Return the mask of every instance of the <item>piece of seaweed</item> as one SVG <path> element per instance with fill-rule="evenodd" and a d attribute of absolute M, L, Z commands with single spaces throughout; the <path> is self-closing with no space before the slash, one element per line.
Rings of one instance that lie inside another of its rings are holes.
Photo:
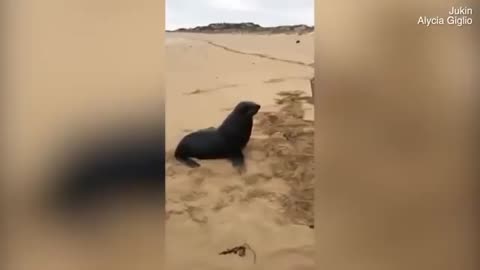
<path fill-rule="evenodd" d="M 253 259 L 254 265 L 256 262 L 256 252 L 246 243 L 242 244 L 244 245 L 237 246 L 226 250 L 219 253 L 219 255 L 223 255 L 234 254 L 238 255 L 240 257 L 245 257 L 247 249 L 251 251 L 253 255 Z"/>

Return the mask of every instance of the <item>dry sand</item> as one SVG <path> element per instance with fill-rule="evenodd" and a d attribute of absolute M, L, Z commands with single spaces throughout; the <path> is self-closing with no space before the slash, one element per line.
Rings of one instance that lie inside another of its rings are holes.
<path fill-rule="evenodd" d="M 309 226 L 313 223 L 313 107 L 311 103 L 310 79 L 313 75 L 313 34 L 301 35 L 268 35 L 168 33 L 166 41 L 167 70 L 166 121 L 167 180 L 166 187 L 166 208 L 167 214 L 166 233 L 167 269 L 313 269 L 314 232 Z M 172 157 L 172 153 L 179 140 L 190 131 L 218 125 L 235 105 L 242 100 L 250 100 L 261 104 L 262 108 L 256 117 L 252 138 L 246 150 L 247 173 L 241 176 L 225 160 L 201 161 L 201 168 L 191 169 L 180 164 Z M 245 243 L 254 250 L 256 257 L 255 264 L 253 252 L 248 249 L 244 257 L 232 255 L 219 256 L 218 253 Z"/>

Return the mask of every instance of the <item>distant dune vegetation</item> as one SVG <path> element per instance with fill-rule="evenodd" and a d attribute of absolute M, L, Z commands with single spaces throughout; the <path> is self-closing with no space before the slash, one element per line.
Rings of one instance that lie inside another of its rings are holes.
<path fill-rule="evenodd" d="M 169 32 L 180 32 L 203 33 L 255 33 L 272 34 L 281 33 L 302 34 L 309 33 L 314 31 L 314 27 L 302 24 L 296 25 L 286 25 L 271 27 L 264 27 L 258 24 L 250 22 L 245 22 L 243 23 L 213 23 L 206 26 L 199 26 L 192 28 L 180 28 Z"/>

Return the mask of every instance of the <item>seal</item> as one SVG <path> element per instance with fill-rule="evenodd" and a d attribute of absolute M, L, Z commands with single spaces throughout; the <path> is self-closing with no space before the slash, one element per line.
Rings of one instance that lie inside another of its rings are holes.
<path fill-rule="evenodd" d="M 253 126 L 253 117 L 259 110 L 261 106 L 254 102 L 248 101 L 243 101 L 238 103 L 231 113 L 230 113 L 218 128 L 209 128 L 196 131 L 185 136 L 179 143 L 175 151 L 175 158 L 180 162 L 192 168 L 201 166 L 192 158 L 201 159 L 227 159 L 231 161 L 233 166 L 241 171 L 245 170 L 244 156 L 242 151 L 248 143 L 250 138 Z"/>

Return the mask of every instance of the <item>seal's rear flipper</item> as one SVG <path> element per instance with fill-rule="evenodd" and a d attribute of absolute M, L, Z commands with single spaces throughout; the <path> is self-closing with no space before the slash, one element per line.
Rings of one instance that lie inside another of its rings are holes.
<path fill-rule="evenodd" d="M 186 165 L 191 168 L 201 167 L 199 166 L 201 165 L 192 159 L 187 157 L 186 157 L 176 157 L 177 160 L 182 163 Z"/>
<path fill-rule="evenodd" d="M 195 161 L 192 159 L 190 157 L 189 151 L 187 151 L 188 147 L 188 140 L 185 140 L 189 137 L 188 136 L 182 140 L 177 147 L 174 154 L 175 158 L 180 162 L 189 167 L 192 168 L 200 167 L 200 164 Z"/>
<path fill-rule="evenodd" d="M 231 161 L 233 166 L 237 169 L 240 174 L 244 173 L 246 170 L 246 168 L 243 153 L 241 152 L 237 153 L 234 156 L 230 157 L 230 161 Z"/>

